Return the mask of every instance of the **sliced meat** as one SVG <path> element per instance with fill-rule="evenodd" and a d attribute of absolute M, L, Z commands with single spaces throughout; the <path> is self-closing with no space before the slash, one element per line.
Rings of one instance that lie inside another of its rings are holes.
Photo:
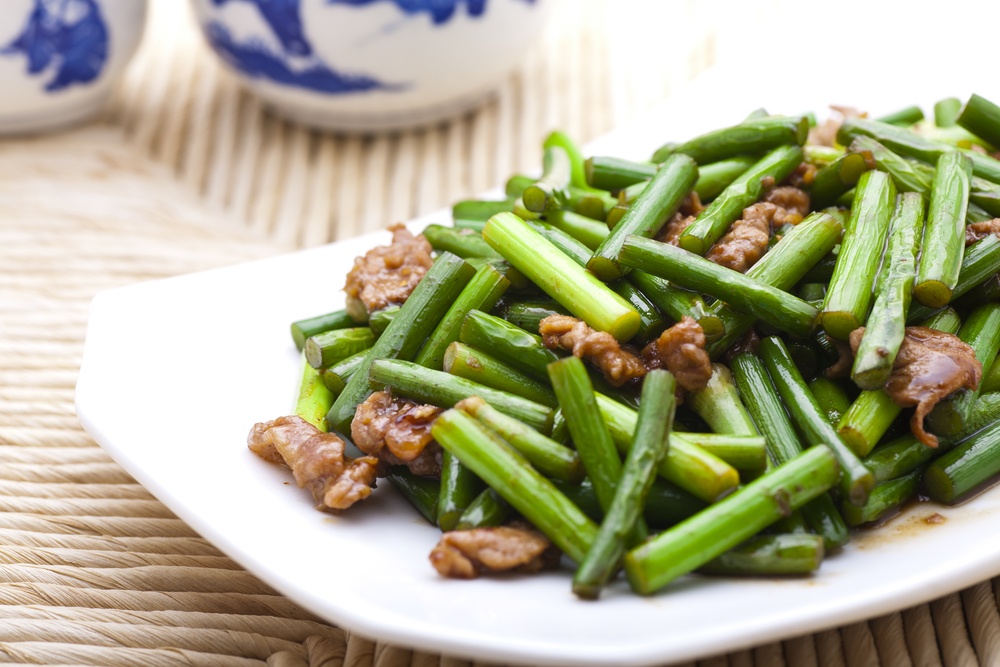
<path fill-rule="evenodd" d="M 843 120 L 851 118 L 867 117 L 867 113 L 862 112 L 854 108 L 841 106 L 831 105 L 831 109 L 836 113 L 828 118 L 822 123 L 809 130 L 808 143 L 832 147 L 836 145 L 836 137 Z"/>
<path fill-rule="evenodd" d="M 677 246 L 677 242 L 684 230 L 695 221 L 695 216 L 685 216 L 680 212 L 676 212 L 660 230 L 655 237 L 655 240 Z"/>
<path fill-rule="evenodd" d="M 691 191 L 682 202 L 678 210 L 679 213 L 684 216 L 697 216 L 706 208 L 701 202 L 700 197 L 696 191 Z"/>
<path fill-rule="evenodd" d="M 658 338 L 643 349 L 642 356 L 649 369 L 665 367 L 675 376 L 678 386 L 688 391 L 697 391 L 707 386 L 712 374 L 711 360 L 705 349 L 706 340 L 702 326 L 692 318 L 685 316 L 681 321 L 664 331 Z"/>
<path fill-rule="evenodd" d="M 367 320 L 369 314 L 392 305 L 403 304 L 432 264 L 430 243 L 421 235 L 413 236 L 402 224 L 389 227 L 393 234 L 392 245 L 375 247 L 361 257 L 356 258 L 354 266 L 347 277 L 345 288 L 347 295 L 346 307 L 352 318 L 359 322 Z"/>
<path fill-rule="evenodd" d="M 830 343 L 835 349 L 838 355 L 837 360 L 825 370 L 824 375 L 829 378 L 845 378 L 850 376 L 854 361 L 854 353 L 852 349 L 852 345 L 842 340 L 823 334 Z"/>
<path fill-rule="evenodd" d="M 991 219 L 993 220 L 972 223 L 966 226 L 966 237 L 965 244 L 968 246 L 992 234 L 1000 236 L 1000 218 Z"/>
<path fill-rule="evenodd" d="M 773 182 L 766 185 L 767 191 L 762 200 L 744 209 L 741 219 L 737 220 L 731 225 L 729 231 L 706 253 L 706 258 L 722 266 L 744 273 L 763 256 L 767 250 L 772 230 L 786 224 L 798 224 L 809 213 L 810 199 L 806 192 L 796 187 L 784 186 L 768 189 Z"/>
<path fill-rule="evenodd" d="M 609 333 L 596 331 L 580 320 L 570 316 L 557 314 L 546 317 L 539 324 L 539 330 L 545 346 L 551 349 L 562 349 L 570 351 L 577 357 L 587 360 L 599 369 L 610 384 L 617 387 L 644 376 L 646 372 L 646 367 L 638 356 L 622 348 L 616 339 Z"/>
<path fill-rule="evenodd" d="M 736 271 L 744 273 L 763 256 L 767 249 L 770 236 L 772 222 L 779 207 L 768 202 L 759 202 L 743 210 L 743 218 L 735 221 L 727 232 L 709 251 L 705 256 L 708 260 Z"/>
<path fill-rule="evenodd" d="M 684 200 L 678 210 L 668 221 L 655 237 L 657 241 L 677 245 L 677 240 L 685 229 L 693 223 L 696 217 L 704 208 L 697 193 L 692 191 Z"/>
<path fill-rule="evenodd" d="M 762 201 L 776 205 L 777 209 L 772 218 L 772 226 L 777 227 L 786 224 L 798 224 L 810 211 L 811 202 L 809 194 L 800 188 L 787 185 L 783 185 L 770 190 L 764 197 Z"/>
<path fill-rule="evenodd" d="M 441 449 L 431 435 L 431 427 L 434 420 L 443 410 L 439 407 L 419 404 L 399 397 L 393 397 L 389 391 L 380 391 L 372 394 L 358 407 L 351 425 L 351 436 L 356 446 L 364 453 L 378 458 L 384 465 L 380 467 L 380 475 L 384 474 L 391 465 L 405 465 L 416 475 L 432 477 L 440 476 L 441 467 Z"/>
<path fill-rule="evenodd" d="M 344 455 L 345 442 L 335 434 L 323 432 L 300 417 L 293 415 L 254 425 L 248 437 L 248 448 L 266 460 L 276 463 L 283 462 L 290 468 L 298 486 L 309 490 L 316 501 L 328 508 L 340 510 L 349 508 L 356 502 L 368 497 L 375 484 L 377 459 L 369 456 L 352 459 Z"/>
<path fill-rule="evenodd" d="M 504 571 L 535 572 L 554 564 L 554 550 L 546 537 L 533 529 L 509 526 L 479 528 L 463 531 L 452 531 L 444 533 L 439 542 L 431 552 L 429 557 L 432 564 L 441 576 L 450 578 L 473 579 L 485 572 L 500 572 Z"/>
<path fill-rule="evenodd" d="M 978 388 L 982 374 L 982 366 L 976 358 L 973 348 L 954 335 L 925 327 L 906 327 L 904 339 L 884 389 L 896 405 L 903 407 L 917 407 L 910 421 L 911 431 L 921 442 L 930 447 L 936 447 L 938 443 L 937 437 L 925 431 L 923 426 L 924 418 L 938 403 L 957 390 Z M 856 352 L 865 328 L 860 328 L 851 333 L 850 340 L 852 349 Z"/>
<path fill-rule="evenodd" d="M 784 182 L 789 185 L 798 188 L 808 188 L 814 183 L 818 168 L 814 165 L 803 161 Z"/>
<path fill-rule="evenodd" d="M 743 336 L 724 352 L 723 357 L 724 361 L 728 364 L 739 355 L 747 353 L 756 353 L 760 342 L 759 336 L 754 328 L 750 328 Z"/>

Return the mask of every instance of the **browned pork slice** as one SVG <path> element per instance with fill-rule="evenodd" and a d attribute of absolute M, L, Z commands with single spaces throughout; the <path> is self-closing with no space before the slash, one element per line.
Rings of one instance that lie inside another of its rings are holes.
<path fill-rule="evenodd" d="M 329 509 L 347 509 L 356 502 L 368 497 L 375 483 L 377 459 L 369 456 L 352 459 L 344 454 L 345 442 L 335 434 L 323 432 L 300 417 L 293 415 L 255 424 L 248 435 L 248 448 L 269 462 L 286 464 L 291 470 L 298 486 L 309 490 L 317 502 Z"/>
<path fill-rule="evenodd" d="M 938 438 L 924 430 L 923 421 L 935 405 L 957 390 L 977 388 L 982 377 L 982 368 L 972 348 L 954 335 L 925 327 L 914 326 L 905 328 L 905 336 L 884 389 L 896 405 L 903 407 L 917 407 L 910 421 L 911 431 L 921 442 L 930 447 L 937 447 Z M 864 327 L 852 332 L 850 339 L 852 349 L 856 352 L 864 333 Z"/>
<path fill-rule="evenodd" d="M 801 162 L 796 169 L 784 182 L 790 185 L 799 188 L 807 188 L 811 187 L 815 180 L 818 170 L 816 166 L 807 162 Z"/>
<path fill-rule="evenodd" d="M 421 235 L 413 236 L 401 223 L 388 228 L 394 233 L 391 245 L 376 247 L 356 259 L 353 267 L 347 277 L 345 288 L 347 294 L 346 307 L 352 318 L 360 322 L 366 321 L 369 314 L 392 305 L 403 304 L 432 264 L 430 243 Z"/>
<path fill-rule="evenodd" d="M 972 223 L 966 226 L 966 246 L 970 245 L 992 234 L 1000 235 L 1000 218 L 996 218 L 986 221 Z"/>
<path fill-rule="evenodd" d="M 697 193 L 692 191 L 684 200 L 678 210 L 667 222 L 654 238 L 659 241 L 675 245 L 682 232 L 694 221 L 696 217 L 704 208 Z"/>
<path fill-rule="evenodd" d="M 825 376 L 831 378 L 845 378 L 849 377 L 854 361 L 854 352 L 850 343 L 830 336 L 824 333 L 825 339 L 834 347 L 839 357 L 825 371 Z"/>
<path fill-rule="evenodd" d="M 498 526 L 446 532 L 431 552 L 429 557 L 432 564 L 441 576 L 452 578 L 473 579 L 485 572 L 515 571 L 533 573 L 557 563 L 558 554 L 544 535 L 530 528 L 514 526 Z"/>
<path fill-rule="evenodd" d="M 694 222 L 696 216 L 686 216 L 677 211 L 660 230 L 655 237 L 655 240 L 677 246 L 677 242 L 684 230 Z"/>
<path fill-rule="evenodd" d="M 742 219 L 737 220 L 730 226 L 729 231 L 705 254 L 707 259 L 721 266 L 744 273 L 763 256 L 767 249 L 770 236 L 772 221 L 778 210 L 776 205 L 765 202 L 760 202 L 744 209 Z"/>
<path fill-rule="evenodd" d="M 692 190 L 682 201 L 680 206 L 678 212 L 685 216 L 698 216 L 705 208 L 697 192 Z"/>
<path fill-rule="evenodd" d="M 772 227 L 778 227 L 785 224 L 799 224 L 810 211 L 811 202 L 810 195 L 805 191 L 797 187 L 785 185 L 777 187 L 767 193 L 763 198 L 764 202 L 774 204 L 778 209 L 772 217 Z"/>
<path fill-rule="evenodd" d="M 822 123 L 809 130 L 808 143 L 812 144 L 833 147 L 836 143 L 836 136 L 844 120 L 852 118 L 867 117 L 867 113 L 863 112 L 851 107 L 831 105 L 830 108 L 836 113 L 828 118 Z"/>
<path fill-rule="evenodd" d="M 758 261 L 767 250 L 772 230 L 786 224 L 798 224 L 809 213 L 810 199 L 808 193 L 796 187 L 788 186 L 781 186 L 769 190 L 760 201 L 744 209 L 741 217 L 732 224 L 727 232 L 706 254 L 706 258 L 715 263 L 739 272 L 744 273 Z"/>
<path fill-rule="evenodd" d="M 688 391 L 702 390 L 707 385 L 712 374 L 711 361 L 705 349 L 706 339 L 701 325 L 691 317 L 685 316 L 681 321 L 666 330 L 654 341 L 648 344 L 641 353 L 648 369 L 665 368 L 675 376 L 678 386 Z"/>
<path fill-rule="evenodd" d="M 547 317 L 540 321 L 539 330 L 545 346 L 551 349 L 562 349 L 570 351 L 577 357 L 587 360 L 599 369 L 610 384 L 617 387 L 644 376 L 646 369 L 641 359 L 634 354 L 622 348 L 616 339 L 609 333 L 596 331 L 580 320 L 570 316 L 555 314 Z"/>
<path fill-rule="evenodd" d="M 351 425 L 351 436 L 356 446 L 364 453 L 377 458 L 386 465 L 380 466 L 380 476 L 387 472 L 386 467 L 393 465 L 406 465 L 415 475 L 435 477 L 441 474 L 441 448 L 432 438 L 431 429 L 434 419 L 443 411 L 439 407 L 421 404 L 391 395 L 387 390 L 374 393 L 359 406 Z"/>
<path fill-rule="evenodd" d="M 742 354 L 749 353 L 756 353 L 760 342 L 760 339 L 755 329 L 751 327 L 734 343 L 724 352 L 723 359 L 727 365 L 731 363 L 733 359 Z"/>

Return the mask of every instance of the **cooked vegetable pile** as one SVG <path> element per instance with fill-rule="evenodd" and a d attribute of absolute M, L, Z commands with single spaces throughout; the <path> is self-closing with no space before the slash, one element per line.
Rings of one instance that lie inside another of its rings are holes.
<path fill-rule="evenodd" d="M 255 425 L 248 446 L 265 459 L 286 465 L 323 509 L 344 510 L 369 496 L 377 478 L 387 478 L 442 535 L 429 560 L 443 576 L 469 578 L 487 573 L 573 567 L 573 593 L 592 600 L 622 571 L 634 591 L 650 595 L 684 574 L 803 575 L 849 541 L 851 528 L 885 519 L 918 494 L 944 504 L 964 499 L 1000 473 L 1000 158 L 1000 107 L 977 95 L 938 102 L 931 121 L 915 106 L 878 119 L 844 108 L 818 126 L 811 116 L 776 116 L 758 110 L 740 124 L 659 148 L 646 163 L 606 155 L 587 157 L 561 132 L 545 139 L 542 176 L 510 178 L 503 201 L 463 201 L 453 207 L 454 226 L 430 225 L 418 236 L 397 225 L 392 243 L 359 256 L 347 280 L 347 309 L 292 323 L 293 339 L 302 352 L 303 375 L 295 414 Z M 364 455 L 351 457 L 346 440 Z"/>

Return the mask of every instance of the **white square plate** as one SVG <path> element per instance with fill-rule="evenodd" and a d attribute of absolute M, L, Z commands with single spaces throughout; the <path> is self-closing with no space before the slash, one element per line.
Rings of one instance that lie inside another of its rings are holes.
<path fill-rule="evenodd" d="M 343 281 L 354 257 L 389 237 L 383 232 L 311 250 L 222 269 L 134 285 L 100 294 L 93 302 L 76 403 L 83 426 L 131 474 L 202 535 L 275 588 L 322 617 L 373 638 L 431 651 L 497 661 L 555 664 L 649 664 L 685 660 L 815 631 L 917 604 L 1000 573 L 1000 489 L 993 489 L 957 508 L 917 505 L 882 527 L 859 534 L 842 552 L 829 558 L 816 576 L 797 579 L 737 579 L 686 577 L 650 599 L 631 595 L 620 581 L 598 603 L 575 600 L 567 572 L 501 579 L 455 581 L 440 579 L 426 559 L 439 536 L 385 483 L 363 504 L 336 517 L 316 511 L 308 493 L 295 487 L 288 473 L 253 456 L 244 445 L 251 425 L 290 412 L 298 376 L 298 357 L 287 330 L 290 322 L 341 307 Z M 820 111 L 827 101 L 866 104 L 875 112 L 913 103 L 885 104 L 896 92 L 877 87 L 835 98 L 830 91 L 762 90 L 733 91 L 732 74 L 706 77 L 642 123 L 592 144 L 592 151 L 643 157 L 662 140 L 682 138 L 733 122 L 761 104 L 776 112 Z M 973 89 L 950 84 L 946 94 L 966 95 Z M 414 227 L 448 218 L 441 214 L 413 222 Z M 944 522 L 925 521 L 936 512 Z"/>

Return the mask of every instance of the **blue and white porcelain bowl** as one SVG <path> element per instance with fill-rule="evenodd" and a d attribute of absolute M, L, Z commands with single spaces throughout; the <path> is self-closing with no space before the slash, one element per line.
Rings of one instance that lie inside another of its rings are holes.
<path fill-rule="evenodd" d="M 110 94 L 116 81 L 138 45 L 145 24 L 146 0 L 0 0 L 0 133 L 9 134 L 34 132 L 61 127 L 84 121 L 99 112 Z"/>
<path fill-rule="evenodd" d="M 395 129 L 429 123 L 461 112 L 477 104 L 520 62 L 525 50 L 542 31 L 553 0 L 193 0 L 199 21 L 211 47 L 266 103 L 280 113 L 311 125 L 339 130 L 360 131 Z"/>

